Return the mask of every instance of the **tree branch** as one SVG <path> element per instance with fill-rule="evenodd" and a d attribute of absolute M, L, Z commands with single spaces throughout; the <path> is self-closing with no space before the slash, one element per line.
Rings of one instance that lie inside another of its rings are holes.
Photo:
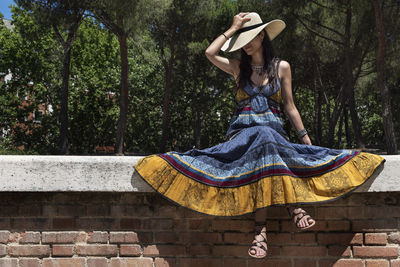
<path fill-rule="evenodd" d="M 340 45 L 344 45 L 344 43 L 330 38 L 322 35 L 319 33 L 315 31 L 314 31 L 307 26 L 299 17 L 294 14 L 293 14 L 296 18 L 306 29 L 314 34 L 315 34 L 315 35 L 327 40 Z"/>

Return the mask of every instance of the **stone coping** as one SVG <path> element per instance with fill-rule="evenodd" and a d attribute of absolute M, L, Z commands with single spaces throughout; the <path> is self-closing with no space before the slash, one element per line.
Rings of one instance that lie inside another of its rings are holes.
<path fill-rule="evenodd" d="M 152 188 L 138 176 L 133 167 L 143 156 L 62 156 L 0 155 L 0 191 L 3 192 L 155 192 Z M 386 161 L 384 167 L 379 169 L 368 183 L 356 190 L 356 192 L 387 192 L 400 191 L 400 183 L 398 179 L 400 175 L 400 155 L 385 156 Z"/>

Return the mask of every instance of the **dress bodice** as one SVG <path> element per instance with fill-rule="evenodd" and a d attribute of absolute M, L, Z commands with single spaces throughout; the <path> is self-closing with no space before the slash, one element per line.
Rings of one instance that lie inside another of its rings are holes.
<path fill-rule="evenodd" d="M 272 100 L 277 103 L 280 104 L 282 100 L 281 91 L 280 81 L 279 78 L 276 78 L 278 84 L 280 85 L 273 89 L 273 91 L 272 94 L 267 95 L 267 98 Z M 245 89 L 246 87 L 250 87 L 252 86 L 248 83 L 247 83 L 245 88 L 239 88 L 236 93 L 236 97 L 235 98 L 237 103 L 243 102 L 242 101 L 250 98 L 252 96 Z M 270 83 L 269 83 L 263 87 L 265 91 L 265 87 L 270 87 Z M 258 87 L 254 87 L 253 89 L 257 88 Z"/>

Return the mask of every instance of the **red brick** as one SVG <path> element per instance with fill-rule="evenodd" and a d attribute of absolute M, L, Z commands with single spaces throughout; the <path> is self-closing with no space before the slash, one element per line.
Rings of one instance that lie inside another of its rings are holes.
<path fill-rule="evenodd" d="M 190 248 L 190 255 L 194 256 L 199 255 L 210 255 L 212 250 L 211 246 L 205 245 L 192 245 Z"/>
<path fill-rule="evenodd" d="M 153 243 L 153 233 L 151 232 L 137 232 L 139 242 L 141 243 L 150 244 L 148 243 Z"/>
<path fill-rule="evenodd" d="M 229 256 L 248 255 L 247 253 L 250 246 L 250 244 L 247 246 L 239 246 L 231 245 L 233 246 L 227 245 L 220 245 L 214 246 L 212 250 L 212 254 L 218 256 Z"/>
<path fill-rule="evenodd" d="M 175 267 L 176 265 L 176 259 L 174 258 L 156 258 L 154 261 L 154 263 L 155 267 Z"/>
<path fill-rule="evenodd" d="M 264 260 L 256 259 L 249 259 L 248 262 L 248 266 L 251 267 L 264 267 L 268 266 L 275 267 L 292 267 L 291 261 L 290 260 L 276 259 L 262 259 Z"/>
<path fill-rule="evenodd" d="M 52 222 L 52 229 L 57 230 L 61 230 L 65 229 L 65 230 L 69 229 L 73 229 L 75 225 L 75 219 L 73 218 L 54 218 Z"/>
<path fill-rule="evenodd" d="M 268 210 L 267 215 L 268 213 L 268 218 L 278 219 L 279 218 L 287 219 L 288 215 L 289 216 L 287 211 L 286 208 L 282 207 L 277 207 L 271 206 L 273 207 L 269 207 Z"/>
<path fill-rule="evenodd" d="M 294 267 L 313 267 L 317 266 L 317 262 L 314 260 L 306 260 L 296 259 L 294 263 Z"/>
<path fill-rule="evenodd" d="M 110 243 L 138 243 L 139 240 L 138 239 L 137 233 L 133 232 L 110 232 Z"/>
<path fill-rule="evenodd" d="M 282 244 L 286 245 L 292 243 L 293 243 L 292 236 L 292 234 L 288 233 L 274 233 L 276 232 L 268 233 L 267 231 L 267 240 L 268 244 L 275 245 Z M 250 240 L 245 244 L 251 244 L 254 239 L 254 233 L 253 233 L 249 236 L 251 237 Z"/>
<path fill-rule="evenodd" d="M 74 217 L 77 216 L 85 216 L 87 215 L 86 206 L 84 205 L 59 205 L 57 206 L 58 210 L 58 215 L 61 216 L 65 217 L 70 216 Z"/>
<path fill-rule="evenodd" d="M 292 243 L 301 244 L 317 244 L 316 241 L 315 233 L 296 233 L 292 236 L 294 237 L 294 241 L 292 241 Z"/>
<path fill-rule="evenodd" d="M 120 255 L 123 256 L 140 256 L 141 254 L 141 249 L 140 245 L 128 245 L 122 244 L 124 245 L 120 245 Z"/>
<path fill-rule="evenodd" d="M 394 259 L 396 260 L 390 260 L 390 266 L 393 267 L 400 267 L 400 260 L 398 259 Z"/>
<path fill-rule="evenodd" d="M 108 267 L 108 263 L 107 258 L 97 257 L 89 257 L 91 258 L 87 258 L 87 267 Z"/>
<path fill-rule="evenodd" d="M 42 230 L 46 230 L 51 229 L 51 225 L 52 219 L 46 218 L 13 218 L 11 228 L 16 230 L 19 229 L 24 230 L 29 229 Z"/>
<path fill-rule="evenodd" d="M 181 267 L 206 267 L 204 266 L 211 267 L 221 267 L 223 263 L 222 259 L 211 259 L 203 258 L 205 259 L 195 258 L 178 258 L 178 266 Z"/>
<path fill-rule="evenodd" d="M 87 216 L 110 216 L 110 209 L 108 204 L 99 204 L 95 205 L 88 205 L 86 206 L 87 210 Z"/>
<path fill-rule="evenodd" d="M 254 231 L 254 221 L 248 220 L 243 220 L 223 219 L 216 219 L 212 221 L 212 230 L 227 231 L 234 231 L 247 232 Z"/>
<path fill-rule="evenodd" d="M 8 254 L 11 256 L 35 256 L 39 257 L 48 256 L 50 255 L 50 246 L 46 245 L 9 245 L 8 248 Z"/>
<path fill-rule="evenodd" d="M 349 246 L 329 246 L 328 249 L 328 254 L 329 256 L 344 257 L 351 257 L 351 247 Z"/>
<path fill-rule="evenodd" d="M 317 235 L 318 243 L 321 244 L 325 245 L 332 244 L 340 244 L 344 245 L 351 244 L 356 245 L 354 244 L 362 245 L 362 234 L 344 233 L 320 233 Z"/>
<path fill-rule="evenodd" d="M 385 233 L 366 233 L 365 236 L 365 244 L 368 245 L 386 245 L 387 243 L 387 234 Z"/>
<path fill-rule="evenodd" d="M 348 217 L 348 211 L 346 207 L 318 207 L 317 210 L 315 217 L 315 219 L 330 219 L 328 220 L 335 219 L 347 219 Z"/>
<path fill-rule="evenodd" d="M 142 220 L 138 219 L 134 219 L 130 218 L 128 219 L 120 219 L 120 229 L 142 229 Z"/>
<path fill-rule="evenodd" d="M 42 267 L 85 267 L 85 258 L 44 258 L 42 262 Z"/>
<path fill-rule="evenodd" d="M 151 258 L 111 258 L 110 265 L 110 267 L 152 267 L 153 265 L 153 259 Z"/>
<path fill-rule="evenodd" d="M 20 235 L 19 243 L 21 244 L 32 243 L 40 243 L 40 232 L 22 232 Z"/>
<path fill-rule="evenodd" d="M 86 233 L 84 232 L 77 232 L 73 231 L 75 232 L 42 232 L 42 243 L 70 243 L 85 242 L 86 240 Z"/>
<path fill-rule="evenodd" d="M 108 232 L 94 231 L 92 232 L 88 232 L 87 237 L 87 243 L 107 243 L 108 241 Z"/>
<path fill-rule="evenodd" d="M 0 266 L 9 267 L 18 267 L 18 259 L 12 258 L 0 258 Z"/>
<path fill-rule="evenodd" d="M 0 256 L 6 256 L 7 254 L 7 245 L 1 244 L 0 247 Z"/>
<path fill-rule="evenodd" d="M 190 219 L 192 220 L 188 220 L 188 229 L 191 230 L 199 230 L 208 231 L 211 227 L 211 220 L 201 219 Z"/>
<path fill-rule="evenodd" d="M 41 216 L 41 207 L 38 205 L 33 204 L 33 205 L 25 203 L 24 204 L 24 205 L 19 206 L 19 214 L 23 215 L 25 217 L 32 217 L 32 216 L 36 217 Z"/>
<path fill-rule="evenodd" d="M 10 236 L 10 232 L 8 231 L 0 231 L 0 243 L 8 243 L 9 238 Z"/>
<path fill-rule="evenodd" d="M 387 232 L 392 231 L 394 232 L 398 230 L 397 227 L 397 220 L 395 219 L 391 219 L 379 220 L 376 219 L 372 220 L 356 220 L 352 221 L 352 231 L 359 232 Z"/>
<path fill-rule="evenodd" d="M 52 255 L 55 256 L 72 256 L 74 253 L 74 245 L 53 245 L 52 248 Z"/>
<path fill-rule="evenodd" d="M 249 244 L 253 241 L 254 235 L 254 233 L 231 233 L 227 232 L 229 233 L 224 233 L 224 243 L 227 244 Z M 271 237 L 270 239 L 271 234 L 268 234 L 268 242 L 271 242 Z"/>
<path fill-rule="evenodd" d="M 185 248 L 184 246 L 174 245 L 148 245 L 150 246 L 145 246 L 143 252 L 143 256 L 170 256 L 175 255 L 173 256 L 181 255 L 179 256 L 185 255 Z"/>
<path fill-rule="evenodd" d="M 222 241 L 222 235 L 219 233 L 213 233 L 195 232 L 191 232 L 187 233 L 181 233 L 179 234 L 180 240 L 181 242 L 186 243 L 196 244 L 203 243 L 221 243 Z"/>
<path fill-rule="evenodd" d="M 287 247 L 283 247 L 282 254 L 286 256 L 298 256 L 302 257 L 319 256 L 326 256 L 327 252 L 327 248 L 322 246 L 315 247 L 311 246 L 285 246 Z"/>
<path fill-rule="evenodd" d="M 399 253 L 399 250 L 397 246 L 395 247 L 386 247 L 374 246 L 362 247 L 354 246 L 353 249 L 354 257 L 379 257 L 383 258 L 392 257 L 398 257 Z"/>
<path fill-rule="evenodd" d="M 389 234 L 388 239 L 388 243 L 400 244 L 400 234 L 397 232 Z"/>
<path fill-rule="evenodd" d="M 389 267 L 389 261 L 385 260 L 366 260 L 366 265 L 364 266 L 369 267 Z"/>
<path fill-rule="evenodd" d="M 116 256 L 118 253 L 118 249 L 117 245 L 111 245 L 99 244 L 93 245 L 95 244 L 91 245 L 77 245 L 76 248 L 76 252 L 78 255 L 95 256 Z"/>
<path fill-rule="evenodd" d="M 154 239 L 156 243 L 174 243 L 178 241 L 179 239 L 179 237 L 177 233 L 175 232 L 158 232 L 154 233 Z"/>
<path fill-rule="evenodd" d="M 120 219 L 118 218 L 98 217 L 99 218 L 93 217 L 89 218 L 80 218 L 75 221 L 75 224 L 74 229 L 86 229 L 90 231 L 93 231 L 97 229 L 106 229 L 115 230 L 120 229 L 119 224 L 120 226 Z"/>
<path fill-rule="evenodd" d="M 356 207 L 348 207 L 348 214 L 347 218 L 351 220 L 354 219 L 359 219 L 364 218 L 364 213 L 363 215 L 364 208 L 363 206 L 360 206 Z"/>
<path fill-rule="evenodd" d="M 20 258 L 19 261 L 19 267 L 39 267 L 41 266 L 40 261 L 38 258 Z"/>
<path fill-rule="evenodd" d="M 174 226 L 174 220 L 170 219 L 146 219 L 148 220 L 143 220 L 142 225 L 142 229 L 153 230 L 172 230 Z M 178 219 L 181 220 L 183 219 Z"/>
<path fill-rule="evenodd" d="M 338 221 L 328 221 L 327 224 L 327 231 L 349 231 L 350 229 L 350 222 L 346 220 L 342 220 Z"/>
<path fill-rule="evenodd" d="M 239 267 L 243 266 L 247 266 L 247 260 L 245 259 L 226 258 L 223 259 L 224 262 L 224 266 L 235 266 Z"/>
<path fill-rule="evenodd" d="M 177 207 L 175 206 L 164 206 L 161 208 L 157 209 L 157 212 L 156 210 L 155 215 L 161 217 L 165 217 L 172 218 L 177 216 Z M 149 210 L 148 214 L 155 214 L 150 211 Z"/>
<path fill-rule="evenodd" d="M 331 265 L 329 266 L 336 267 L 364 267 L 363 261 L 359 259 L 340 259 L 333 264 L 335 265 Z M 320 267 L 322 267 L 321 264 Z"/>

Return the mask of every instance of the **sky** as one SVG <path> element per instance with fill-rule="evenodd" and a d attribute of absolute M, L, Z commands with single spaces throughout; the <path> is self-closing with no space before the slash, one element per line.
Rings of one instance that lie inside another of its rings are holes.
<path fill-rule="evenodd" d="M 11 13 L 9 7 L 12 4 L 14 4 L 14 1 L 12 0 L 0 0 L 0 11 L 6 19 L 11 19 Z"/>

